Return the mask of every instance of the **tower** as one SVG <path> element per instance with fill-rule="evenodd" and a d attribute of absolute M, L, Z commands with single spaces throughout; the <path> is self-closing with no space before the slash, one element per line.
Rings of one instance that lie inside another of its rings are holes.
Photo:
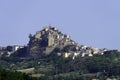
<path fill-rule="evenodd" d="M 48 47 L 54 46 L 54 38 L 52 34 L 50 32 L 48 35 Z"/>

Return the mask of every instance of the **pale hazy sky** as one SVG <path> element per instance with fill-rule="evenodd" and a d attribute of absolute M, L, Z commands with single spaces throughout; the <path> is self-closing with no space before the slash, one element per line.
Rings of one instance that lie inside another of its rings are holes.
<path fill-rule="evenodd" d="M 28 38 L 29 33 L 33 34 L 37 31 L 41 30 L 44 26 L 51 24 L 51 26 L 57 26 L 58 29 L 64 33 L 67 34 L 71 35 L 72 39 L 80 44 L 97 47 L 99 48 L 118 49 L 120 50 L 120 23 L 120 0 L 0 0 L 0 46 L 15 45 L 25 45 L 27 44 L 29 39 Z"/>

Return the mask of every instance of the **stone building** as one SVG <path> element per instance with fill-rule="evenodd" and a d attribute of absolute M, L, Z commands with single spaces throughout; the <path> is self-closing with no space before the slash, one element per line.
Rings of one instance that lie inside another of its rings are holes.
<path fill-rule="evenodd" d="M 62 48 L 67 45 L 71 43 L 72 43 L 69 35 L 63 34 L 55 27 L 47 26 L 48 27 L 44 27 L 41 31 L 37 31 L 35 35 L 32 36 L 31 34 L 30 38 L 29 36 L 30 40 L 28 44 L 28 48 L 30 49 L 28 49 L 30 53 L 46 53 L 47 54 L 51 52 L 56 46 Z"/>
<path fill-rule="evenodd" d="M 55 42 L 54 44 L 54 38 L 52 34 L 50 32 L 48 35 L 48 47 L 50 47 L 54 46 Z"/>
<path fill-rule="evenodd" d="M 71 39 L 69 35 L 61 33 L 56 27 L 51 27 L 50 25 L 48 26 L 43 28 L 41 31 L 37 31 L 35 35 L 31 35 L 29 36 L 30 40 L 28 44 L 28 50 L 30 54 L 43 54 L 41 53 L 46 54 L 48 54 L 52 52 L 57 46 L 58 49 L 59 47 L 61 51 L 63 49 L 67 46 L 69 46 L 68 52 L 72 52 L 71 51 L 78 53 L 76 52 L 79 52 L 79 55 L 84 56 L 86 55 L 91 56 L 94 54 L 97 54 L 103 52 L 101 53 L 105 52 L 102 50 L 101 52 L 99 49 L 85 46 L 86 45 L 80 45 L 72 40 Z M 63 54 L 65 54 L 66 55 L 64 51 Z M 60 51 L 59 53 L 61 53 Z"/>

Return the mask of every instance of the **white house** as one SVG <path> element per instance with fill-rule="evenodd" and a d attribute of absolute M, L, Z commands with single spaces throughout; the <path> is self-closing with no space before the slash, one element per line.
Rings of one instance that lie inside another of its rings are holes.
<path fill-rule="evenodd" d="M 25 46 L 14 45 L 13 48 L 13 52 L 17 51 L 19 49 L 23 48 Z"/>

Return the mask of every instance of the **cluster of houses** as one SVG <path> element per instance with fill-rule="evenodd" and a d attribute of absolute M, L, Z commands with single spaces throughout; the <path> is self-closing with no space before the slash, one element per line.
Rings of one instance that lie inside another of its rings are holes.
<path fill-rule="evenodd" d="M 72 57 L 74 60 L 77 56 L 82 57 L 89 56 L 93 56 L 97 54 L 99 55 L 103 55 L 106 50 L 107 52 L 107 49 L 103 48 L 105 49 L 100 49 L 92 47 L 88 47 L 83 45 L 79 46 L 80 47 L 76 46 L 75 49 L 77 50 L 73 51 L 69 49 L 70 50 L 65 52 L 59 53 L 57 54 L 60 55 L 64 55 L 65 58 Z M 74 48 L 73 46 L 72 48 Z"/>
<path fill-rule="evenodd" d="M 87 56 L 92 56 L 96 54 L 101 54 L 101 55 L 106 51 L 108 50 L 106 49 L 100 49 L 92 47 L 88 47 L 83 45 L 79 45 L 79 44 L 70 39 L 70 36 L 62 33 L 55 27 L 47 26 L 48 27 L 44 27 L 43 30 L 39 31 L 36 32 L 36 34 L 32 36 L 31 34 L 30 39 L 28 46 L 29 46 L 29 49 L 31 54 L 35 53 L 39 53 L 40 55 L 40 53 L 49 54 L 57 47 L 60 48 L 60 52 L 58 52 L 58 55 L 64 55 L 67 59 L 67 57 L 72 56 L 74 58 L 79 55 L 80 56 L 82 57 Z M 66 51 L 63 50 L 66 46 L 70 47 L 68 49 L 68 51 L 64 50 Z M 61 51 L 62 49 L 63 51 Z M 39 52 L 40 51 L 42 52 Z"/>
<path fill-rule="evenodd" d="M 4 47 L 0 46 L 0 56 L 4 55 L 4 54 L 8 56 L 8 57 L 13 53 L 22 48 L 24 48 L 24 46 L 16 45 L 12 46 L 8 46 Z"/>
<path fill-rule="evenodd" d="M 29 39 L 30 38 L 29 42 L 27 46 L 27 51 L 30 55 L 41 54 L 50 54 L 55 48 L 59 48 L 60 50 L 58 51 L 58 55 L 64 55 L 65 58 L 70 57 L 70 56 L 74 58 L 73 59 L 77 56 L 82 56 L 80 57 L 88 56 L 92 56 L 96 54 L 101 54 L 101 55 L 106 51 L 108 50 L 106 49 L 100 49 L 92 47 L 88 47 L 83 45 L 80 45 L 74 41 L 70 39 L 70 36 L 66 34 L 61 33 L 56 27 L 46 26 L 48 27 L 44 27 L 41 31 L 37 31 L 35 35 L 29 35 Z M 7 54 L 8 54 L 8 56 L 13 53 L 20 49 L 25 47 L 26 46 L 13 45 L 15 46 L 0 47 L 0 55 Z M 12 50 L 9 50 L 10 49 Z"/>

